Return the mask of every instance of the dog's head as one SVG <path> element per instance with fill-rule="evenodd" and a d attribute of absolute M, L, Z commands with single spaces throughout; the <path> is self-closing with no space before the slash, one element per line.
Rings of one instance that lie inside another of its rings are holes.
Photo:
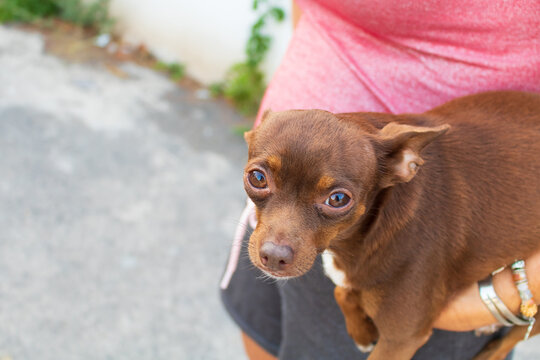
<path fill-rule="evenodd" d="M 258 128 L 245 136 L 249 146 L 249 159 L 245 168 L 244 181 L 245 190 L 255 204 L 258 223 L 249 241 L 249 254 L 252 262 L 266 273 L 274 277 L 289 277 L 300 276 L 310 269 L 318 253 L 324 251 L 332 241 L 338 241 L 356 228 L 366 211 L 367 200 L 372 192 L 400 182 L 408 182 L 413 178 L 423 161 L 418 155 L 424 146 L 447 130 L 448 126 L 432 127 L 417 127 L 390 122 L 380 130 L 366 121 L 341 118 L 331 113 L 318 110 L 267 112 Z"/>

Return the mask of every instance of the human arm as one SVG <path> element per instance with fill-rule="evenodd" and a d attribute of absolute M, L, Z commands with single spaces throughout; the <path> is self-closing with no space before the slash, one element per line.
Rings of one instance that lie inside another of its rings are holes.
<path fill-rule="evenodd" d="M 296 28 L 297 25 L 301 15 L 301 11 L 296 2 L 296 1 L 293 0 L 292 3 L 292 18 L 293 28 Z"/>
<path fill-rule="evenodd" d="M 468 331 L 497 323 L 497 321 L 490 312 L 482 301 L 479 295 L 478 284 L 476 283 L 466 289 L 448 304 L 434 324 L 434 327 L 445 330 L 456 331 Z M 493 276 L 493 285 L 498 296 L 513 314 L 518 314 L 521 301 L 516 287 L 513 281 L 511 270 L 507 267 L 501 272 Z M 539 304 L 540 298 L 540 252 L 537 252 L 525 260 L 526 264 L 526 270 L 530 289 L 537 304 Z"/>

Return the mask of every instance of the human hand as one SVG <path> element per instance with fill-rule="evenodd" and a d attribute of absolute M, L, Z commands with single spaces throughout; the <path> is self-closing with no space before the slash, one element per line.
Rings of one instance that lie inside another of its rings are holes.
<path fill-rule="evenodd" d="M 440 315 L 434 324 L 434 327 L 445 330 L 454 331 L 469 331 L 493 324 L 498 323 L 482 301 L 479 295 L 478 284 L 475 283 L 451 300 Z M 521 301 L 519 294 L 512 278 L 511 270 L 507 267 L 501 272 L 493 276 L 493 285 L 498 296 L 513 314 L 518 314 Z M 537 304 L 539 304 L 540 298 L 540 251 L 525 259 L 529 287 Z"/>

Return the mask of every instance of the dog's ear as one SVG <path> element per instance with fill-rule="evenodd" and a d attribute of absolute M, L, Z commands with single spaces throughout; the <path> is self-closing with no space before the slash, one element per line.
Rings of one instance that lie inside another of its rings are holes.
<path fill-rule="evenodd" d="M 255 126 L 258 126 L 264 122 L 269 116 L 272 112 L 272 110 L 270 109 L 266 109 L 262 114 L 259 122 L 256 122 Z M 252 131 L 248 131 L 244 133 L 244 138 L 246 142 L 248 145 L 249 146 L 253 137 L 254 129 L 250 130 Z"/>
<path fill-rule="evenodd" d="M 248 146 L 250 145 L 252 137 L 253 137 L 253 130 L 248 131 L 244 132 L 244 138 Z"/>
<path fill-rule="evenodd" d="M 383 175 L 381 179 L 381 187 L 387 187 L 402 182 L 408 182 L 413 179 L 421 165 L 425 162 L 420 156 L 422 149 L 437 138 L 445 133 L 449 130 L 450 126 L 446 124 L 434 127 L 425 127 L 408 125 L 391 122 L 382 128 L 379 133 L 380 137 L 379 141 L 381 153 L 378 158 L 383 162 Z"/>
<path fill-rule="evenodd" d="M 260 124 L 261 124 L 269 117 L 272 112 L 272 110 L 270 109 L 265 109 L 263 113 L 260 120 Z"/>

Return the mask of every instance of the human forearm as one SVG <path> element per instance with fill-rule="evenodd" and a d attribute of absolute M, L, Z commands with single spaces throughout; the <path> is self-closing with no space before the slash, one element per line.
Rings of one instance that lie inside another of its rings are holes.
<path fill-rule="evenodd" d="M 292 16 L 293 28 L 296 28 L 297 25 L 301 15 L 301 11 L 296 2 L 296 1 L 293 0 L 292 3 Z"/>
<path fill-rule="evenodd" d="M 437 320 L 434 325 L 437 328 L 454 331 L 468 331 L 492 324 L 498 323 L 482 301 L 479 295 L 478 284 L 474 284 L 468 288 L 449 303 Z M 521 301 L 516 287 L 513 281 L 510 268 L 507 268 L 493 277 L 493 285 L 498 296 L 504 303 L 514 314 L 518 314 Z M 529 287 L 537 304 L 540 299 L 540 251 L 526 259 L 526 269 L 529 282 Z"/>

